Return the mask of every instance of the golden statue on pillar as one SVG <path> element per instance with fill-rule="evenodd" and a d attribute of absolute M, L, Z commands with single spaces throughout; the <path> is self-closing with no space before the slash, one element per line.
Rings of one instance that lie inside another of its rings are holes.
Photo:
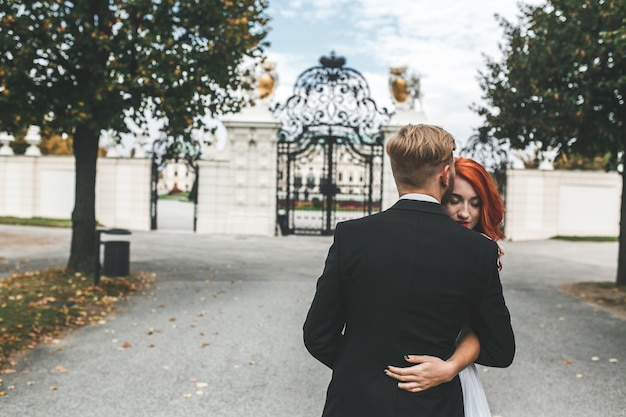
<path fill-rule="evenodd" d="M 397 108 L 403 110 L 415 110 L 415 100 L 419 101 L 421 109 L 421 98 L 420 75 L 415 72 L 409 74 L 406 66 L 400 66 L 396 67 L 390 67 L 389 72 L 389 83 L 392 99 Z"/>
<path fill-rule="evenodd" d="M 275 70 L 276 64 L 264 58 L 259 61 L 252 61 L 245 64 L 240 68 L 241 80 L 242 80 L 241 89 L 243 94 L 247 100 L 249 105 L 253 107 L 260 102 L 268 102 L 274 94 L 278 84 L 278 76 Z"/>
<path fill-rule="evenodd" d="M 260 100 L 266 99 L 272 96 L 275 91 L 278 79 L 277 73 L 275 71 L 276 64 L 269 61 L 263 60 L 260 65 L 262 72 L 258 79 L 257 86 L 257 93 Z"/>

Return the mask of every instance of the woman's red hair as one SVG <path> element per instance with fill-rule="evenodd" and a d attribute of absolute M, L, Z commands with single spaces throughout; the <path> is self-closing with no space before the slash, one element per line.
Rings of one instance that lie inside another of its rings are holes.
<path fill-rule="evenodd" d="M 505 237 L 502 227 L 502 223 L 505 209 L 495 181 L 482 165 L 471 159 L 467 158 L 456 157 L 454 164 L 456 175 L 461 177 L 468 181 L 474 188 L 481 201 L 480 220 L 474 230 L 483 233 L 495 241 Z"/>

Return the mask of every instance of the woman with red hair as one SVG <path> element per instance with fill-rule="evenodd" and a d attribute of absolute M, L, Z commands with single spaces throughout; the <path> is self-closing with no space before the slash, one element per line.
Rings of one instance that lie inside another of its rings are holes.
<path fill-rule="evenodd" d="M 505 238 L 502 229 L 502 222 L 504 214 L 504 205 L 495 183 L 491 176 L 482 165 L 469 158 L 455 158 L 454 166 L 456 173 L 453 192 L 443 203 L 444 208 L 451 218 L 464 226 L 482 233 L 495 241 Z"/>
<path fill-rule="evenodd" d="M 399 381 L 398 387 L 411 392 L 420 392 L 434 387 L 444 382 L 450 381 L 458 374 L 462 385 L 465 413 L 466 417 L 490 417 L 491 415 L 483 387 L 478 377 L 476 367 L 473 363 L 480 350 L 480 343 L 477 337 L 470 329 L 466 329 L 452 357 L 445 361 L 434 357 L 422 355 L 408 355 L 406 361 L 416 365 L 408 368 L 390 367 L 385 371 L 387 375 Z M 481 233 L 495 241 L 504 238 L 502 223 L 504 212 L 504 205 L 495 182 L 482 165 L 469 158 L 455 158 L 454 167 L 456 172 L 452 192 L 441 202 L 447 214 L 455 221 L 463 226 Z M 497 266 L 501 269 L 500 259 Z M 501 256 L 502 251 L 498 248 Z"/>

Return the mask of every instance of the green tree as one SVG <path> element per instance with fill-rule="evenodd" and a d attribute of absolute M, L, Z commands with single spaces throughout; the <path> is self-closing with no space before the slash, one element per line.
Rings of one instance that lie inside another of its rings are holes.
<path fill-rule="evenodd" d="M 617 166 L 626 150 L 626 135 L 624 131 L 626 118 L 624 79 L 626 68 L 626 55 L 613 43 L 605 41 L 606 34 L 624 30 L 626 5 L 610 0 L 551 0 L 540 6 L 520 5 L 520 22 L 517 26 L 501 18 L 505 41 L 501 45 L 502 61 L 487 58 L 486 69 L 478 76 L 487 106 L 474 106 L 475 111 L 484 116 L 486 125 L 496 138 L 516 149 L 524 149 L 533 144 L 538 144 L 544 149 L 551 148 L 569 156 L 582 155 L 591 158 L 608 153 L 608 168 Z M 626 195 L 622 193 L 622 200 L 617 285 L 626 285 Z"/>
<path fill-rule="evenodd" d="M 94 265 L 96 162 L 100 132 L 106 128 L 125 133 L 129 130 L 127 120 L 144 127 L 150 118 L 164 121 L 163 132 L 180 140 L 190 140 L 191 129 L 203 128 L 206 116 L 238 111 L 244 100 L 238 68 L 245 59 L 260 59 L 267 44 L 263 41 L 267 33 L 266 0 L 101 0 L 79 1 L 55 0 L 24 1 L 4 0 L 0 3 L 0 131 L 18 131 L 31 124 L 40 125 L 43 129 L 72 135 L 76 172 L 75 205 L 72 214 L 72 239 L 68 268 L 76 271 L 91 272 Z"/>
<path fill-rule="evenodd" d="M 612 30 L 608 30 L 602 34 L 604 42 L 605 42 L 618 54 L 622 56 L 626 56 L 626 16 L 622 16 L 623 19 L 621 27 Z M 611 81 L 614 87 L 623 92 L 626 88 L 626 75 L 622 74 L 620 78 Z M 626 9 L 626 0 L 616 0 L 617 4 Z"/>

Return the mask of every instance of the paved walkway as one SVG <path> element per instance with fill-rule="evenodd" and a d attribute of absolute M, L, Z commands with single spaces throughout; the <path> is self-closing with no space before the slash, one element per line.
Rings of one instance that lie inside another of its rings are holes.
<path fill-rule="evenodd" d="M 131 236 L 131 269 L 153 271 L 160 277 L 155 289 L 135 296 L 103 324 L 86 327 L 73 332 L 55 344 L 43 345 L 23 357 L 17 373 L 2 376 L 4 387 L 13 386 L 0 401 L 0 416 L 47 417 L 203 416 L 220 417 L 319 417 L 330 372 L 306 354 L 301 339 L 301 327 L 331 239 L 327 237 L 285 237 L 207 236 L 186 232 L 163 231 L 159 232 L 134 232 Z M 587 304 L 558 293 L 557 284 L 579 281 L 613 281 L 616 269 L 617 243 L 506 242 L 502 277 L 517 336 L 518 351 L 515 363 L 507 370 L 483 369 L 481 376 L 495 417 L 553 417 L 626 416 L 626 321 Z M 70 230 L 0 226 L 0 275 L 66 264 L 69 248 Z"/>

